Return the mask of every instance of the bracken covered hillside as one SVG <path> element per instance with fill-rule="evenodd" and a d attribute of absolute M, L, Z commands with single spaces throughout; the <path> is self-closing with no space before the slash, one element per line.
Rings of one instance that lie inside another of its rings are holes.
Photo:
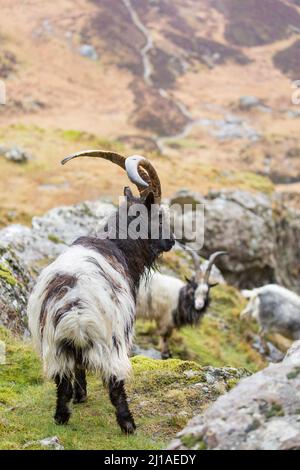
<path fill-rule="evenodd" d="M 171 193 L 184 178 L 186 186 L 199 191 L 226 186 L 235 187 L 247 171 L 269 177 L 280 191 L 298 192 L 299 179 L 299 108 L 291 103 L 291 79 L 295 80 L 300 75 L 298 37 L 300 25 L 300 8 L 297 2 L 278 0 L 225 0 L 161 0 L 61 0 L 57 3 L 31 1 L 23 8 L 14 0 L 4 0 L 1 7 L 0 76 L 7 88 L 7 104 L 0 109 L 0 139 L 2 145 L 23 147 L 32 157 L 22 168 L 0 156 L 1 175 L 0 193 L 3 197 L 0 210 L 4 222 L 11 220 L 30 220 L 30 216 L 66 201 L 77 202 L 83 198 L 92 199 L 101 194 L 114 194 L 116 169 L 95 173 L 93 163 L 76 162 L 76 177 L 70 181 L 75 170 L 62 174 L 58 169 L 58 162 L 66 153 L 88 147 L 112 147 L 128 153 L 135 151 L 150 155 L 162 154 L 157 164 L 165 191 Z M 95 177 L 97 184 L 86 184 L 87 179 Z M 7 186 L 15 190 L 7 195 Z"/>

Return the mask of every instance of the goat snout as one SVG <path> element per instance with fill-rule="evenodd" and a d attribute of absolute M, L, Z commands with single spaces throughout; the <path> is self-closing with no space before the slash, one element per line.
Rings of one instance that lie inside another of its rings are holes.
<path fill-rule="evenodd" d="M 205 301 L 202 299 L 195 299 L 194 306 L 196 310 L 201 310 L 205 305 Z"/>

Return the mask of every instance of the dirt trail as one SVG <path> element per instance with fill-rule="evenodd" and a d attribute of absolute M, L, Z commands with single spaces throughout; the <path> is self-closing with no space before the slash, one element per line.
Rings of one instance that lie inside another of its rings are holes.
<path fill-rule="evenodd" d="M 151 77 L 153 69 L 149 55 L 149 53 L 154 46 L 153 40 L 150 32 L 141 20 L 138 14 L 135 10 L 130 0 L 122 0 L 129 12 L 133 22 L 135 25 L 144 36 L 146 41 L 144 46 L 140 50 L 144 69 L 143 76 L 145 83 L 149 86 L 154 87 Z M 188 119 L 188 121 L 181 131 L 173 135 L 157 136 L 154 139 L 157 146 L 162 153 L 166 144 L 171 141 L 180 140 L 190 134 L 195 126 L 201 125 L 202 121 L 201 119 L 194 119 L 189 111 L 184 104 L 175 99 L 164 89 L 160 88 L 158 91 L 162 97 L 174 103 L 182 114 Z"/>

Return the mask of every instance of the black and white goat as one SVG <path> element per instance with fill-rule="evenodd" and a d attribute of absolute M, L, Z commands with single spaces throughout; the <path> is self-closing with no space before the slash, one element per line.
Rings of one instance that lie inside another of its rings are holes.
<path fill-rule="evenodd" d="M 117 422 L 125 433 L 132 433 L 136 426 L 128 406 L 124 382 L 132 367 L 128 358 L 132 344 L 135 310 L 136 292 L 142 275 L 153 266 L 157 258 L 162 252 L 170 250 L 174 244 L 173 235 L 163 238 L 160 231 L 160 237 L 151 238 L 151 221 L 156 217 L 161 230 L 163 223 L 168 223 L 168 214 L 164 207 L 160 205 L 161 189 L 159 178 L 153 166 L 146 158 L 138 156 L 126 158 L 121 155 L 111 152 L 93 150 L 78 153 L 64 159 L 63 164 L 76 157 L 86 156 L 102 158 L 109 160 L 125 169 L 130 180 L 137 185 L 140 194 L 139 198 L 134 197 L 129 188 L 125 188 L 126 204 L 119 207 L 118 214 L 125 213 L 127 226 L 137 219 L 136 211 L 132 210 L 134 203 L 147 209 L 139 213 L 139 223 L 147 233 L 137 238 L 123 233 L 124 226 L 115 215 L 111 216 L 117 221 L 116 238 L 81 237 L 41 273 L 30 297 L 28 307 L 29 325 L 33 340 L 42 357 L 46 376 L 55 380 L 57 387 L 57 403 L 55 415 L 56 423 L 63 424 L 68 422 L 70 415 L 69 403 L 73 397 L 75 404 L 86 400 L 86 383 L 85 370 L 89 369 L 99 372 L 109 389 L 110 398 L 116 409 Z"/>
<path fill-rule="evenodd" d="M 138 294 L 136 314 L 138 318 L 155 320 L 160 338 L 160 347 L 162 358 L 165 359 L 171 357 L 169 345 L 169 339 L 174 329 L 178 329 L 187 325 L 197 325 L 206 311 L 210 301 L 210 289 L 218 284 L 216 283 L 210 283 L 210 276 L 212 268 L 218 256 L 226 254 L 226 252 L 216 252 L 210 256 L 206 269 L 204 271 L 201 266 L 201 259 L 194 251 L 189 251 L 193 259 L 195 269 L 195 273 L 191 279 L 187 279 L 186 283 L 174 277 L 162 274 L 158 272 L 154 272 L 150 278 L 143 280 L 140 286 Z"/>

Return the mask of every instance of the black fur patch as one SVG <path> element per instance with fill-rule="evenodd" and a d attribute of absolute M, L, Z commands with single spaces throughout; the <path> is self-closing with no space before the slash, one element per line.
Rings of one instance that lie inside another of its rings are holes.
<path fill-rule="evenodd" d="M 41 337 L 43 337 L 43 333 L 46 321 L 47 315 L 47 308 L 50 302 L 55 299 L 60 300 L 64 297 L 70 288 L 74 288 L 77 282 L 77 277 L 66 273 L 57 273 L 49 282 L 44 292 L 44 298 L 41 306 L 40 317 L 40 325 Z"/>
<path fill-rule="evenodd" d="M 119 354 L 120 344 L 120 340 L 114 335 L 112 337 L 113 347 L 117 350 L 118 356 Z"/>
<path fill-rule="evenodd" d="M 196 282 L 190 281 L 184 286 L 180 290 L 177 309 L 173 313 L 173 320 L 176 327 L 179 328 L 185 325 L 197 325 L 201 320 L 209 305 L 210 301 L 209 294 L 209 289 L 205 300 L 205 304 L 201 310 L 196 310 L 194 306 L 194 298 L 195 292 L 198 286 Z"/>

